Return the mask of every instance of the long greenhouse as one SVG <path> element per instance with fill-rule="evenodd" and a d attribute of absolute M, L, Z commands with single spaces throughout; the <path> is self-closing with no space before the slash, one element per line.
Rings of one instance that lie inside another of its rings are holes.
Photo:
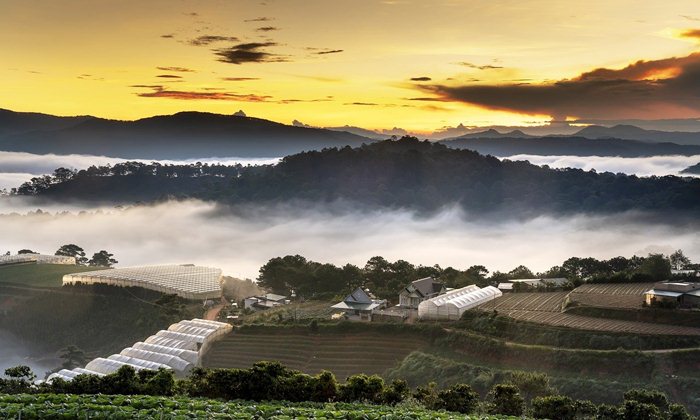
<path fill-rule="evenodd" d="M 94 359 L 83 368 L 76 368 L 71 370 L 63 369 L 49 376 L 46 381 L 52 381 L 59 378 L 68 381 L 82 374 L 92 374 L 100 376 L 113 373 L 123 366 L 130 366 L 137 370 L 147 369 L 151 370 L 164 369 L 171 370 L 178 376 L 186 376 L 195 367 L 200 365 L 201 357 L 207 349 L 210 344 L 232 331 L 232 326 L 226 323 L 201 319 L 194 319 L 181 321 L 170 326 L 168 330 L 162 330 L 144 340 L 124 349 L 120 353 Z M 177 330 L 186 330 L 193 334 L 177 332 Z"/>
<path fill-rule="evenodd" d="M 492 286 L 481 288 L 471 285 L 466 287 L 454 290 L 447 293 L 425 301 L 421 302 L 418 307 L 418 318 L 426 320 L 459 320 L 465 311 L 502 296 L 502 292 L 498 289 Z"/>
<path fill-rule="evenodd" d="M 55 255 L 49 255 L 34 253 L 24 253 L 26 254 L 6 255 L 0 255 L 0 265 L 25 264 L 33 263 L 38 264 L 49 264 L 72 265 L 76 265 L 76 261 L 75 257 Z"/>
<path fill-rule="evenodd" d="M 200 300 L 220 298 L 222 293 L 221 284 L 222 271 L 217 268 L 206 267 L 191 265 L 161 265 L 157 266 L 147 266 L 102 270 L 68 274 L 63 277 L 63 284 L 105 284 L 124 287 L 140 287 L 170 294 L 175 294 L 187 299 Z"/>

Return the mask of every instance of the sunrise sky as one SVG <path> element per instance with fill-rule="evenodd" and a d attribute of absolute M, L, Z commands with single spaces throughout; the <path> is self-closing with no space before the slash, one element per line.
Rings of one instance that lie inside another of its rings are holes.
<path fill-rule="evenodd" d="M 551 119 L 636 118 L 687 118 L 700 116 L 700 21 L 700 3 L 696 0 L 600 0 L 578 1 L 550 0 L 441 0 L 421 1 L 399 0 L 230 0 L 210 1 L 0 0 L 0 107 L 20 111 L 32 111 L 63 115 L 89 114 L 108 118 L 127 119 L 192 110 L 231 114 L 240 109 L 253 116 L 290 124 L 294 119 L 316 126 L 352 125 L 376 129 L 400 128 L 425 132 L 456 125 L 522 125 L 543 123 Z"/>

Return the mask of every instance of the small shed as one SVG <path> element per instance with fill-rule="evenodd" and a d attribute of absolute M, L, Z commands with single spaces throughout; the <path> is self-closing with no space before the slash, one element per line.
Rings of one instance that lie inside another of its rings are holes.
<path fill-rule="evenodd" d="M 377 310 L 386 308 L 386 300 L 380 300 L 371 295 L 369 292 L 359 287 L 345 297 L 343 301 L 332 306 L 332 308 L 342 310 L 348 319 L 352 320 L 371 321 L 373 312 Z"/>

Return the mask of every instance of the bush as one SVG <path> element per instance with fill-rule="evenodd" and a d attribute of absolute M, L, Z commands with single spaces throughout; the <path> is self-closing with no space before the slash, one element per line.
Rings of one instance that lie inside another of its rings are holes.
<path fill-rule="evenodd" d="M 539 419 L 566 420 L 571 420 L 575 419 L 576 411 L 576 406 L 574 401 L 570 397 L 558 395 L 553 396 L 539 397 L 534 398 L 531 403 L 534 417 Z"/>
<path fill-rule="evenodd" d="M 449 411 L 464 413 L 471 413 L 475 411 L 479 403 L 479 396 L 468 384 L 455 384 L 449 388 L 438 392 L 438 397 L 441 403 L 441 407 Z"/>
<path fill-rule="evenodd" d="M 624 401 L 635 401 L 641 403 L 655 405 L 661 412 L 667 411 L 669 407 L 669 402 L 665 393 L 656 390 L 636 389 L 628 390 L 624 395 Z"/>
<path fill-rule="evenodd" d="M 625 420 L 662 420 L 664 417 L 659 409 L 656 405 L 630 400 L 632 401 L 625 401 L 623 410 Z"/>
<path fill-rule="evenodd" d="M 523 413 L 524 399 L 520 394 L 518 387 L 512 384 L 497 384 L 489 393 L 489 399 L 492 404 L 491 414 L 500 414 L 512 416 L 521 416 Z"/>

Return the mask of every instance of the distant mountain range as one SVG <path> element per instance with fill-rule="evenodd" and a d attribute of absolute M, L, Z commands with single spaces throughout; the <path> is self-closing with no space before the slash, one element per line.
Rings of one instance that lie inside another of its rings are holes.
<path fill-rule="evenodd" d="M 580 137 L 534 137 L 528 136 L 515 138 L 504 135 L 488 137 L 470 135 L 448 140 L 444 140 L 440 142 L 448 147 L 473 150 L 483 154 L 504 157 L 522 154 L 539 155 L 605 156 L 636 157 L 643 157 L 667 155 L 682 155 L 687 156 L 700 155 L 700 145 L 681 145 L 673 143 L 652 143 L 635 140 L 615 139 L 595 139 Z"/>
<path fill-rule="evenodd" d="M 357 146 L 374 140 L 347 132 L 323 129 L 291 126 L 261 119 L 237 115 L 225 115 L 196 112 L 183 112 L 172 115 L 159 116 L 130 121 L 110 120 L 87 116 L 75 117 L 59 117 L 48 115 L 0 110 L 0 150 L 36 153 L 79 154 L 103 155 L 112 157 L 152 159 L 187 159 L 211 157 L 279 157 L 307 150 L 318 150 L 328 147 Z"/>
<path fill-rule="evenodd" d="M 700 163 L 698 163 L 687 168 L 680 172 L 682 173 L 691 174 L 695 174 L 700 175 Z"/>
<path fill-rule="evenodd" d="M 279 157 L 310 150 L 319 150 L 330 147 L 357 146 L 390 136 L 385 134 L 352 126 L 317 128 L 295 121 L 292 126 L 246 116 L 240 112 L 233 115 L 193 112 L 185 112 L 130 121 L 109 120 L 90 116 L 63 117 L 34 113 L 23 113 L 0 109 L 0 150 L 39 153 L 103 155 L 131 159 L 190 159 L 216 157 Z M 662 155 L 700 155 L 700 133 L 647 130 L 631 125 L 619 125 L 608 127 L 594 125 L 583 128 L 573 135 L 534 136 L 519 129 L 503 132 L 493 129 L 441 140 L 448 147 L 476 150 L 480 153 L 506 157 L 519 154 L 640 157 Z"/>

